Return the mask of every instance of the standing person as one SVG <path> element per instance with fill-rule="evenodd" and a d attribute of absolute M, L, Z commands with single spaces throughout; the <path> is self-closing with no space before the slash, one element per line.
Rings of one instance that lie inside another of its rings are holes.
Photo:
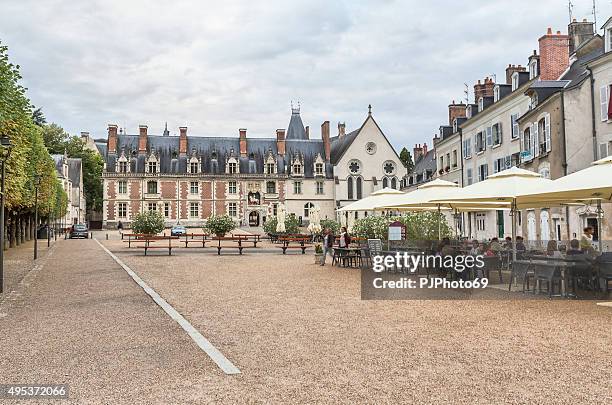
<path fill-rule="evenodd" d="M 500 243 L 498 238 L 497 237 L 493 237 L 490 244 L 490 250 L 497 255 L 500 254 L 503 249 L 501 244 Z"/>
<path fill-rule="evenodd" d="M 333 255 L 333 246 L 335 239 L 335 235 L 332 233 L 330 228 L 326 228 L 324 232 L 323 243 L 323 255 L 320 266 L 324 266 L 325 264 L 326 259 L 328 252 L 332 257 Z"/>
<path fill-rule="evenodd" d="M 580 249 L 581 249 L 583 253 L 592 254 L 594 253 L 594 249 L 592 244 L 593 240 L 594 228 L 590 226 L 584 228 L 583 233 L 580 240 Z"/>
<path fill-rule="evenodd" d="M 122 233 L 123 229 L 123 226 L 122 221 L 118 221 L 117 228 L 120 233 Z"/>
<path fill-rule="evenodd" d="M 346 248 L 350 245 L 351 241 L 350 235 L 348 234 L 347 229 L 346 227 L 342 227 L 339 242 L 339 247 L 342 248 Z"/>

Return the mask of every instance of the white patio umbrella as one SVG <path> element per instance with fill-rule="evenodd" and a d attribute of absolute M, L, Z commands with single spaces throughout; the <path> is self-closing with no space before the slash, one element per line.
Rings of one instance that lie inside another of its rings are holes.
<path fill-rule="evenodd" d="M 524 204 L 532 204 L 545 202 L 574 201 L 587 202 L 593 199 L 597 204 L 599 225 L 601 229 L 602 218 L 603 212 L 601 206 L 601 201 L 612 201 L 612 155 L 595 162 L 590 166 L 584 169 L 560 178 L 537 190 L 529 190 L 520 197 L 520 201 Z M 602 251 L 603 245 L 603 240 L 600 229 L 599 242 L 599 250 Z"/>
<path fill-rule="evenodd" d="M 516 259 L 516 214 L 518 210 L 517 198 L 527 192 L 550 186 L 552 180 L 545 179 L 540 174 L 515 167 L 508 169 L 490 176 L 485 180 L 460 189 L 454 197 L 435 200 L 433 202 L 470 204 L 475 203 L 500 203 L 507 206 L 511 209 L 512 221 L 512 229 L 513 259 Z"/>
<path fill-rule="evenodd" d="M 371 211 L 386 197 L 390 195 L 403 195 L 404 193 L 398 190 L 390 188 L 386 188 L 379 190 L 372 193 L 367 197 L 363 198 L 337 210 L 339 212 L 364 211 Z"/>
<path fill-rule="evenodd" d="M 314 234 L 317 234 L 321 232 L 320 215 L 320 209 L 318 206 L 312 207 L 314 208 L 309 209 L 309 216 L 310 222 L 308 226 L 309 233 L 310 232 Z"/>
<path fill-rule="evenodd" d="M 282 233 L 286 231 L 285 222 L 286 216 L 285 207 L 283 204 L 279 204 L 277 214 L 277 219 L 276 232 Z"/>
<path fill-rule="evenodd" d="M 434 180 L 420 186 L 415 190 L 401 195 L 386 195 L 385 198 L 380 200 L 379 205 L 374 208 L 378 210 L 416 211 L 429 210 L 437 210 L 440 215 L 442 209 L 452 209 L 456 212 L 475 211 L 490 209 L 499 209 L 510 208 L 501 203 L 488 203 L 484 202 L 478 203 L 448 202 L 431 202 L 434 200 L 444 198 L 452 198 L 460 195 L 462 189 L 455 183 L 438 179 Z M 438 236 L 441 240 L 441 215 L 438 218 Z"/>

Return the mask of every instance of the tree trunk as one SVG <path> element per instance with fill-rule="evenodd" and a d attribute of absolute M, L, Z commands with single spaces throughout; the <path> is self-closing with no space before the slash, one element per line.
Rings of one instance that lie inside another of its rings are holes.
<path fill-rule="evenodd" d="M 12 248 L 16 246 L 16 219 L 15 215 L 11 215 L 10 218 L 9 238 L 10 242 L 10 248 Z"/>
<path fill-rule="evenodd" d="M 21 237 L 20 238 L 21 225 L 20 216 L 21 215 L 17 214 L 15 216 L 15 245 L 18 246 L 20 245 Z"/>

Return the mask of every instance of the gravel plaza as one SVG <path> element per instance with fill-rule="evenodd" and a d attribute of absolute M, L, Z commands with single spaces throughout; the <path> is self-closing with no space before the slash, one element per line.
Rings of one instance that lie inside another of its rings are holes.
<path fill-rule="evenodd" d="M 609 403 L 612 396 L 610 362 L 612 355 L 609 332 L 612 322 L 610 308 L 595 305 L 594 301 L 548 300 L 392 301 L 361 301 L 359 270 L 315 265 L 312 255 L 283 254 L 266 246 L 255 251 L 218 256 L 213 249 L 180 249 L 173 255 L 145 256 L 114 237 L 99 241 L 156 292 L 240 370 L 240 374 L 226 375 L 193 341 L 186 332 L 157 305 L 96 240 L 59 240 L 26 286 L 0 304 L 0 324 L 3 332 L 0 380 L 8 382 L 69 383 L 71 403 L 409 403 L 547 403 Z"/>

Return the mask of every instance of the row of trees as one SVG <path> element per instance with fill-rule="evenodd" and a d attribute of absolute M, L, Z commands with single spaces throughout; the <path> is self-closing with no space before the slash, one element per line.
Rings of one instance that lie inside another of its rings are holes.
<path fill-rule="evenodd" d="M 6 235 L 11 247 L 33 238 L 36 227 L 33 220 L 34 214 L 36 179 L 39 178 L 38 194 L 39 210 L 42 220 L 61 217 L 66 214 L 68 197 L 57 177 L 55 164 L 45 145 L 42 128 L 34 122 L 32 105 L 26 95 L 26 89 L 20 84 L 21 78 L 18 65 L 10 64 L 7 47 L 0 43 L 0 135 L 8 136 L 12 145 L 10 156 L 6 162 L 5 201 Z"/>

